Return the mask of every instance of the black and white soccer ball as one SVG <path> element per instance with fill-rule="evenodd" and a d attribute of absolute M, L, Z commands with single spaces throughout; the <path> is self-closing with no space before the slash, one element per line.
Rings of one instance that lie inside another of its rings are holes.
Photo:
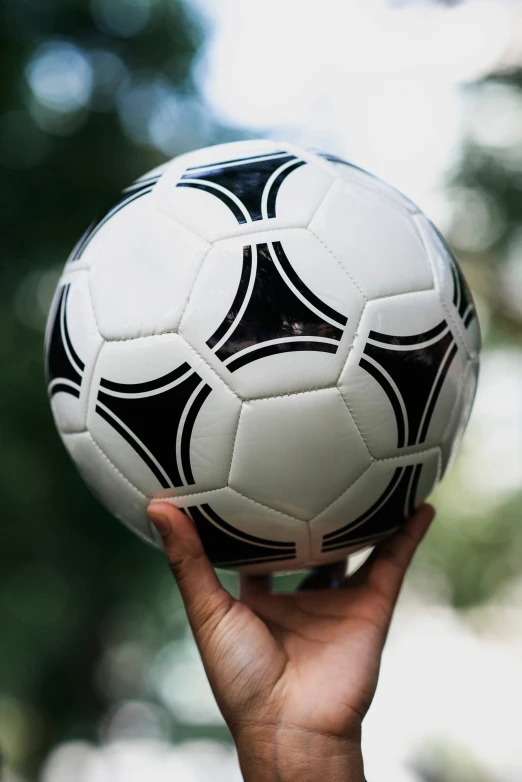
<path fill-rule="evenodd" d="M 151 499 L 168 500 L 191 516 L 214 565 L 260 573 L 292 570 L 337 560 L 390 534 L 429 495 L 453 459 L 469 417 L 476 387 L 480 334 L 472 298 L 456 262 L 440 234 L 418 208 L 396 190 L 344 160 L 289 144 L 262 140 L 225 144 L 185 154 L 148 173 L 126 189 L 111 209 L 82 236 L 66 264 L 52 305 L 47 334 L 47 378 L 53 413 L 63 441 L 87 483 L 110 511 L 146 540 L 160 542 L 145 513 Z"/>

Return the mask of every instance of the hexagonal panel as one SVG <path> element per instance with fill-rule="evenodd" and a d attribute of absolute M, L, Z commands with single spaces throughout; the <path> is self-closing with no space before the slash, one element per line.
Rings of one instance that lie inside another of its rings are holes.
<path fill-rule="evenodd" d="M 209 248 L 207 243 L 165 215 L 148 207 L 141 201 L 130 205 L 121 213 L 119 233 L 101 236 L 91 263 L 90 282 L 93 305 L 100 331 L 106 340 L 128 339 L 176 330 L 189 294 L 202 261 Z"/>
<path fill-rule="evenodd" d="M 205 259 L 178 330 L 242 398 L 261 397 L 324 387 L 335 383 L 351 345 L 364 304 L 363 298 L 339 263 L 323 245 L 305 229 L 265 232 L 219 242 Z"/>
<path fill-rule="evenodd" d="M 333 180 L 332 176 L 322 167 L 289 150 L 285 144 L 264 140 L 255 140 L 215 146 L 187 154 L 173 161 L 157 189 L 157 204 L 160 209 L 210 241 L 228 236 L 250 232 L 266 221 L 271 227 L 306 226 Z"/>
<path fill-rule="evenodd" d="M 88 417 L 88 428 L 95 440 L 119 470 L 143 493 L 155 497 L 175 496 L 186 493 L 214 489 L 226 485 L 241 402 L 178 335 L 168 334 L 129 341 L 105 343 L 94 372 Z"/>
<path fill-rule="evenodd" d="M 418 454 L 376 462 L 333 503 L 322 513 L 310 522 L 312 554 L 315 561 L 325 563 L 342 559 L 350 553 L 374 545 L 385 536 L 395 531 L 420 503 L 428 497 L 439 479 L 440 473 L 440 453 L 438 448 Z"/>
<path fill-rule="evenodd" d="M 109 242 L 118 241 L 125 234 L 128 227 L 145 212 L 149 210 L 153 202 L 152 194 L 166 167 L 161 166 L 148 173 L 124 189 L 121 193 L 114 197 L 112 201 L 90 224 L 74 246 L 67 261 L 67 269 L 71 270 L 90 266 L 98 250 Z"/>
<path fill-rule="evenodd" d="M 311 222 L 309 227 L 329 248 L 364 293 L 370 299 L 409 291 L 430 289 L 433 285 L 432 275 L 424 246 L 409 213 L 398 204 L 353 180 L 349 182 L 337 180 L 326 196 Z"/>
<path fill-rule="evenodd" d="M 401 192 L 391 185 L 365 170 L 337 156 L 326 153 L 318 153 L 334 173 L 338 177 L 349 184 L 350 186 L 354 183 L 363 187 L 377 196 L 388 200 L 394 204 L 399 205 L 407 211 L 413 214 L 420 211 L 416 205 Z"/>
<path fill-rule="evenodd" d="M 306 522 L 299 521 L 253 501 L 228 488 L 213 492 L 176 498 L 170 501 L 177 506 L 186 509 L 196 526 L 208 555 L 215 566 L 235 569 L 251 573 L 265 573 L 296 570 L 306 567 L 309 563 L 310 553 L 308 527 Z"/>
<path fill-rule="evenodd" d="M 392 456 L 401 453 L 441 445 L 448 420 L 457 403 L 465 371 L 466 357 L 447 321 L 446 314 L 435 291 L 428 291 L 388 298 L 368 303 L 363 315 L 354 347 L 341 374 L 338 386 L 371 453 L 377 458 Z"/>
<path fill-rule="evenodd" d="M 48 320 L 46 339 L 46 372 L 51 404 L 56 423 L 62 432 L 79 432 L 86 428 L 86 411 L 91 377 L 95 361 L 102 344 L 102 340 L 96 327 L 89 294 L 87 271 L 64 273 L 58 286 Z"/>
<path fill-rule="evenodd" d="M 305 520 L 312 518 L 344 491 L 370 465 L 371 459 L 361 437 L 336 389 L 326 389 L 319 391 L 246 402 L 242 409 L 236 439 L 229 481 L 231 487 L 251 498 L 291 516 Z"/>
<path fill-rule="evenodd" d="M 471 292 L 457 261 L 443 237 L 424 215 L 420 214 L 415 216 L 415 221 L 425 244 L 427 255 L 431 263 L 435 279 L 435 285 L 454 327 L 460 335 L 471 358 L 477 357 L 481 347 L 481 336 L 478 318 Z"/>
<path fill-rule="evenodd" d="M 89 487 L 97 498 L 115 517 L 121 521 L 140 537 L 150 543 L 157 543 L 146 512 L 149 499 L 135 488 L 115 467 L 94 441 L 88 431 L 78 434 L 67 434 L 63 436 L 63 440 L 80 473 Z"/>

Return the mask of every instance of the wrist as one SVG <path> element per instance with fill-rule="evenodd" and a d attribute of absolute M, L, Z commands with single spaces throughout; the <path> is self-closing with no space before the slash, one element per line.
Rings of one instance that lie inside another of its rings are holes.
<path fill-rule="evenodd" d="M 235 738 L 239 761 L 245 782 L 322 782 L 326 779 L 330 782 L 364 782 L 364 773 L 360 737 L 347 739 L 318 733 L 304 728 L 279 726 L 270 729 L 258 728 L 243 731 Z"/>

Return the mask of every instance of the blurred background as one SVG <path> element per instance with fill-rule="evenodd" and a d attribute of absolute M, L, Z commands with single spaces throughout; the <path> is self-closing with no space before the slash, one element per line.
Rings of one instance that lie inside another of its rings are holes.
<path fill-rule="evenodd" d="M 77 475 L 55 433 L 43 383 L 42 338 L 50 298 L 68 252 L 91 219 L 115 192 L 164 159 L 198 146 L 263 135 L 304 142 L 350 159 L 399 187 L 425 210 L 450 240 L 474 291 L 485 341 L 478 398 L 460 458 L 434 498 L 439 517 L 413 565 L 387 645 L 379 688 L 365 725 L 364 744 L 367 778 L 374 782 L 521 782 L 522 772 L 519 706 L 522 694 L 522 3 L 505 1 L 323 0 L 320 4 L 285 0 L 3 0 L 0 10 L 0 496 L 3 520 L 0 549 L 0 745 L 7 782 L 134 782 L 142 779 L 227 782 L 241 780 L 229 734 L 215 705 L 186 623 L 179 596 L 160 554 L 143 545 L 97 505 Z M 235 576 L 223 574 L 226 585 L 235 591 Z"/>

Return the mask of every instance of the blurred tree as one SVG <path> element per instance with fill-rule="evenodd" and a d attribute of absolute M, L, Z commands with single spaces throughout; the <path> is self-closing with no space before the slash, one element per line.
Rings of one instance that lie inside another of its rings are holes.
<path fill-rule="evenodd" d="M 152 698 L 138 664 L 126 689 L 113 693 L 100 672 L 109 646 L 133 638 L 148 648 L 160 646 L 154 640 L 166 623 L 173 638 L 185 631 L 185 622 L 174 624 L 169 611 L 158 612 L 156 594 L 164 573 L 159 556 L 112 520 L 92 498 L 70 464 L 54 430 L 43 381 L 42 342 L 47 306 L 60 269 L 74 242 L 103 204 L 132 180 L 169 157 L 189 148 L 227 139 L 227 130 L 218 126 L 200 107 L 192 78 L 192 66 L 204 36 L 203 23 L 179 0 L 6 0 L 0 7 L 0 356 L 1 451 L 0 492 L 4 525 L 0 555 L 0 741 L 8 762 L 32 777 L 51 746 L 68 738 L 96 739 L 99 724 L 112 699 L 122 696 Z M 201 726 L 199 733 L 226 736 L 224 729 Z M 177 720 L 167 714 L 171 730 Z M 187 733 L 180 725 L 176 735 Z"/>
<path fill-rule="evenodd" d="M 495 782 L 481 767 L 475 757 L 463 748 L 454 744 L 435 740 L 423 748 L 419 756 L 411 762 L 411 766 L 418 776 L 420 782 Z"/>
<path fill-rule="evenodd" d="M 522 333 L 522 304 L 517 296 L 521 285 L 513 285 L 515 275 L 520 275 L 522 255 L 521 213 L 522 193 L 522 70 L 514 69 L 508 72 L 495 73 L 467 87 L 465 98 L 469 104 L 467 113 L 469 128 L 468 140 L 461 163 L 450 183 L 450 197 L 453 193 L 454 217 L 450 238 L 477 294 L 486 304 L 492 318 L 493 340 L 519 340 Z"/>
<path fill-rule="evenodd" d="M 461 158 L 448 183 L 448 195 L 452 210 L 452 221 L 448 237 L 477 299 L 484 333 L 486 351 L 502 349 L 520 350 L 522 334 L 522 199 L 522 69 L 499 70 L 464 88 L 463 99 L 466 103 L 467 140 Z M 499 595 L 521 573 L 522 531 L 520 516 L 522 493 L 498 497 L 495 502 L 473 507 L 473 523 L 469 523 L 469 510 L 458 487 L 462 477 L 457 463 L 437 494 L 440 507 L 439 518 L 429 537 L 429 544 L 420 553 L 417 563 L 419 571 L 429 565 L 445 582 L 446 596 L 457 609 L 468 609 Z M 515 466 L 522 476 L 522 437 Z M 469 437 L 463 445 L 466 450 L 474 447 Z M 513 421 L 513 431 L 520 430 L 520 421 Z"/>

